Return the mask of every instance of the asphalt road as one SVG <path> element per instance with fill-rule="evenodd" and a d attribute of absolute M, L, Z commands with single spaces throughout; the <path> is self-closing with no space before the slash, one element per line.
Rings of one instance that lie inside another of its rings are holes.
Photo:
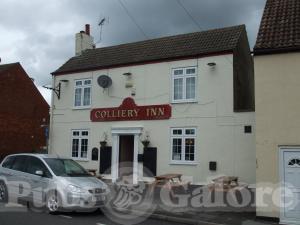
<path fill-rule="evenodd" d="M 29 211 L 24 207 L 17 207 L 10 210 L 6 210 L 0 209 L 0 224 L 3 225 L 118 225 L 118 223 L 113 222 L 107 218 L 104 214 L 99 211 L 90 213 L 74 213 L 76 212 L 68 213 L 60 213 L 56 215 L 52 215 L 42 212 L 35 212 Z M 139 224 L 148 225 L 179 225 L 179 223 L 168 222 L 159 220 L 147 219 Z"/>

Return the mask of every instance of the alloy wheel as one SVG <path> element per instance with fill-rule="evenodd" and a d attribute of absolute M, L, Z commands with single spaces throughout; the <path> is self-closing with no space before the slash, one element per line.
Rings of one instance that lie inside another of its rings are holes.
<path fill-rule="evenodd" d="M 48 198 L 47 202 L 47 206 L 48 210 L 52 213 L 57 212 L 59 208 L 59 202 L 58 198 L 55 194 L 51 194 Z"/>

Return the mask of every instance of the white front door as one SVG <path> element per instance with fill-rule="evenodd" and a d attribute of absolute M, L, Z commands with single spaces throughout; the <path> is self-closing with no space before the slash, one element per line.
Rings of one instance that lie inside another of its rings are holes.
<path fill-rule="evenodd" d="M 112 167 L 111 165 L 112 171 L 112 182 L 115 182 L 119 177 L 119 170 L 120 154 L 119 156 L 120 150 L 120 136 L 125 135 L 132 135 L 133 137 L 133 147 L 134 145 L 133 154 L 133 161 L 132 159 L 133 165 L 133 170 L 132 179 L 134 184 L 138 184 L 138 153 L 140 138 L 139 140 L 140 135 L 142 132 L 143 127 L 113 127 L 112 130 L 113 143 L 112 150 Z"/>
<path fill-rule="evenodd" d="M 287 222 L 296 224 L 300 224 L 300 149 L 294 148 L 286 148 L 281 150 L 281 178 L 283 183 L 283 187 L 281 194 L 283 195 L 281 198 L 282 202 L 281 209 L 281 222 Z"/>

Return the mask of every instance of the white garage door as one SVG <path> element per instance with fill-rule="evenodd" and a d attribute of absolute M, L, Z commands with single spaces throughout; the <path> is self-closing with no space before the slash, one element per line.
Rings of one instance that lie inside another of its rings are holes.
<path fill-rule="evenodd" d="M 281 175 L 284 182 L 285 187 L 282 192 L 283 195 L 281 199 L 283 204 L 281 211 L 281 220 L 292 223 L 300 224 L 300 149 L 290 149 L 282 149 L 281 156 L 282 173 Z"/>

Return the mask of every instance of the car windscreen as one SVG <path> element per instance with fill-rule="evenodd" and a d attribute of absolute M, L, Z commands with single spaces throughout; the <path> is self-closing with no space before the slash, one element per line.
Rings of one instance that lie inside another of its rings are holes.
<path fill-rule="evenodd" d="M 12 166 L 15 159 L 15 157 L 13 156 L 9 156 L 11 157 L 7 157 L 2 164 L 2 167 L 10 169 Z"/>
<path fill-rule="evenodd" d="M 85 169 L 76 162 L 70 159 L 60 159 L 52 158 L 48 158 L 43 160 L 45 160 L 45 161 L 51 169 L 56 176 L 69 177 L 82 177 L 91 176 Z"/>

